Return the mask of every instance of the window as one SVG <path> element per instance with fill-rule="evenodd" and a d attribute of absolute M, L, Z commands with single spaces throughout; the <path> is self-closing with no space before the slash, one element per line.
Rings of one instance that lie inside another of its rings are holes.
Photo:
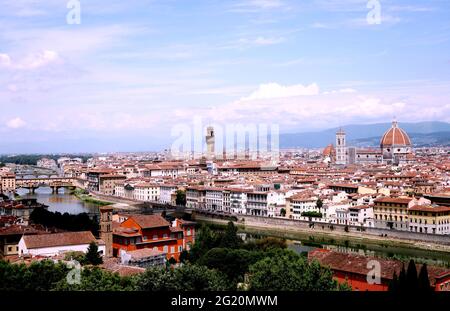
<path fill-rule="evenodd" d="M 167 238 L 168 236 L 165 232 L 163 235 L 163 238 Z"/>
<path fill-rule="evenodd" d="M 191 230 L 189 227 L 187 230 L 187 236 L 190 236 L 191 234 Z"/>
<path fill-rule="evenodd" d="M 175 253 L 175 248 L 173 245 L 170 249 L 170 253 Z"/>
<path fill-rule="evenodd" d="M 157 240 L 158 239 L 158 235 L 154 234 L 156 235 L 153 235 L 153 240 Z"/>
<path fill-rule="evenodd" d="M 183 251 L 183 247 L 182 246 L 178 246 L 178 252 L 182 252 Z"/>
<path fill-rule="evenodd" d="M 168 251 L 168 246 L 167 245 L 163 247 L 163 252 L 167 253 Z"/>

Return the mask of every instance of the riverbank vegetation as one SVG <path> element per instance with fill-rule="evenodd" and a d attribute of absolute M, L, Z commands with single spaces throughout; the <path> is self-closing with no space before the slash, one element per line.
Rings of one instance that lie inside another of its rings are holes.
<path fill-rule="evenodd" d="M 88 191 L 78 188 L 77 188 L 69 193 L 75 196 L 80 200 L 84 202 L 100 206 L 103 206 L 112 205 L 113 203 L 105 201 L 99 200 L 90 196 Z"/>
<path fill-rule="evenodd" d="M 35 208 L 30 215 L 30 219 L 33 223 L 42 225 L 48 228 L 55 228 L 63 230 L 72 231 L 91 231 L 94 235 L 98 235 L 99 226 L 96 217 L 92 220 L 87 213 L 82 213 L 74 215 L 67 213 L 62 214 L 59 212 L 51 212 L 44 208 Z"/>
<path fill-rule="evenodd" d="M 431 250 L 427 244 L 405 241 L 391 240 L 367 237 L 342 236 L 325 233 L 317 231 L 309 231 L 283 230 L 275 228 L 263 227 L 255 227 L 237 223 L 236 225 L 241 233 L 260 238 L 265 237 L 273 237 L 285 239 L 293 241 L 299 241 L 302 245 L 314 247 L 324 247 L 324 245 L 329 245 L 333 247 L 344 247 L 351 251 L 358 252 L 362 251 L 371 255 L 408 262 L 412 258 L 418 263 L 427 263 L 428 265 L 450 267 L 450 253 L 439 248 Z M 207 218 L 197 218 L 196 219 L 197 223 L 207 224 L 215 230 L 223 230 L 227 224 L 222 220 Z"/>
<path fill-rule="evenodd" d="M 204 224 L 198 231 L 196 242 L 189 252 L 184 251 L 181 264 L 148 268 L 145 272 L 139 275 L 123 277 L 91 264 L 82 266 L 78 272 L 63 263 L 55 263 L 50 260 L 35 262 L 30 265 L 20 264 L 13 264 L 0 260 L 0 290 L 91 290 L 110 291 L 115 290 L 126 291 L 130 290 L 153 291 L 204 291 L 245 290 L 285 290 L 322 291 L 349 290 L 349 286 L 339 286 L 337 282 L 333 280 L 331 270 L 322 266 L 316 261 L 310 262 L 304 257 L 286 248 L 286 243 L 283 239 L 269 238 L 258 239 L 244 242 L 237 234 L 237 228 L 230 222 L 224 231 L 214 231 Z M 79 273 L 79 282 L 67 282 L 69 273 Z"/>

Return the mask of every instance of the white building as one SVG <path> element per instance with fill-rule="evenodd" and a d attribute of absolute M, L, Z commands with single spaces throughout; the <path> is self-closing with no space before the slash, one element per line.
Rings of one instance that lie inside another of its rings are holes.
<path fill-rule="evenodd" d="M 162 203 L 168 204 L 172 203 L 172 195 L 175 194 L 178 189 L 178 187 L 174 185 L 170 184 L 161 184 L 160 187 L 160 192 L 159 201 Z"/>
<path fill-rule="evenodd" d="M 206 207 L 208 210 L 215 211 L 223 211 L 223 190 L 222 188 L 212 187 L 208 187 L 206 188 L 205 199 Z"/>
<path fill-rule="evenodd" d="M 286 214 L 288 218 L 295 219 L 301 219 L 302 213 L 309 212 L 319 212 L 316 205 L 317 201 L 317 197 L 312 197 L 308 195 L 302 194 L 304 193 L 300 193 L 287 198 L 286 199 Z M 319 211 L 323 212 L 323 210 Z"/>
<path fill-rule="evenodd" d="M 51 257 L 65 252 L 74 251 L 78 251 L 86 253 L 91 242 L 96 242 L 98 246 L 98 250 L 101 255 L 105 255 L 105 244 L 102 240 L 97 240 L 90 231 L 83 231 L 79 232 L 70 232 L 32 235 L 23 235 L 18 244 L 19 250 L 19 256 L 31 255 L 32 256 L 40 256 Z"/>
<path fill-rule="evenodd" d="M 369 206 L 361 205 L 363 206 L 353 206 L 348 208 L 349 212 L 348 217 L 349 225 L 359 226 L 370 227 L 374 227 L 374 218 L 373 207 Z"/>
<path fill-rule="evenodd" d="M 246 190 L 242 189 L 230 189 L 230 212 L 234 214 L 247 214 L 247 194 Z"/>
<path fill-rule="evenodd" d="M 147 201 L 155 202 L 159 201 L 160 191 L 160 187 L 158 184 L 144 183 L 139 183 L 134 186 L 134 198 L 135 200 L 144 201 L 149 202 Z"/>

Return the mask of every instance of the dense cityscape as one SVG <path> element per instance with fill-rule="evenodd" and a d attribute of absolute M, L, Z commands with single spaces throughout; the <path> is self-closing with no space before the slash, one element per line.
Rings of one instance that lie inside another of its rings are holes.
<path fill-rule="evenodd" d="M 107 0 L 0 0 L 0 302 L 2 310 L 29 309 L 172 310 L 260 309 L 270 311 L 305 309 L 408 309 L 424 305 L 423 309 L 448 309 L 450 285 L 450 1 L 436 0 Z"/>
<path fill-rule="evenodd" d="M 103 271 L 126 278 L 146 275 L 147 268 L 176 267 L 174 271 L 200 266 L 205 269 L 218 269 L 233 281 L 231 287 L 212 287 L 218 289 L 258 288 L 257 274 L 250 272 L 265 260 L 254 261 L 244 257 L 238 259 L 247 261 L 247 269 L 229 274 L 227 265 L 235 266 L 236 262 L 220 262 L 226 257 L 215 253 L 227 248 L 253 247 L 275 251 L 302 245 L 308 248 L 298 251 L 310 264 L 317 263 L 332 274 L 330 289 L 335 285 L 354 290 L 385 291 L 390 289 L 411 258 L 386 256 L 356 248 L 335 246 L 313 242 L 331 240 L 356 241 L 437 252 L 444 260 L 429 263 L 429 256 L 416 256 L 416 270 L 427 275 L 427 286 L 436 291 L 450 291 L 450 268 L 447 255 L 450 248 L 450 164 L 448 147 L 414 148 L 408 134 L 394 121 L 381 138 L 379 148 L 358 148 L 347 146 L 345 128 L 336 131 L 336 140 L 323 148 L 312 150 L 281 150 L 277 162 L 268 167 L 262 153 L 255 156 L 246 148 L 240 156 L 237 152 L 217 152 L 214 127 L 205 130 L 205 151 L 199 158 L 193 153 L 184 159 L 173 159 L 172 152 L 103 154 L 86 157 L 55 156 L 40 158 L 33 164 L 3 163 L 0 174 L 2 199 L 0 206 L 0 257 L 14 265 L 38 263 L 50 259 L 72 265 L 74 261 L 99 265 Z M 43 189 L 56 198 L 63 192 L 93 207 L 90 213 L 64 213 L 48 211 L 48 206 L 35 197 Z M 380 266 L 379 279 L 370 280 L 369 276 L 374 267 L 369 264 L 375 258 Z M 309 241 L 290 242 L 289 235 L 306 234 Z M 220 280 L 203 280 L 208 284 Z M 273 286 L 272 290 L 289 288 Z M 59 281 L 61 288 L 68 286 Z M 16 155 L 11 160 L 18 162 Z"/>

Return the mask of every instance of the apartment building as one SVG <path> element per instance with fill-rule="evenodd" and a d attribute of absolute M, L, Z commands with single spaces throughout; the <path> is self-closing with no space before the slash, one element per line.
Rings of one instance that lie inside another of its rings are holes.
<path fill-rule="evenodd" d="M 319 211 L 316 205 L 317 197 L 313 197 L 308 194 L 299 193 L 291 196 L 291 197 L 286 198 L 286 217 L 292 219 L 301 219 L 302 213 L 307 212 L 319 212 Z"/>
<path fill-rule="evenodd" d="M 178 189 L 178 188 L 176 185 L 172 184 L 160 184 L 160 191 L 159 202 L 167 204 L 173 204 L 177 203 L 173 201 L 173 198 L 176 193 Z"/>
<path fill-rule="evenodd" d="M 173 258 L 178 260 L 181 253 L 184 249 L 189 249 L 195 241 L 195 223 L 190 221 L 178 220 L 171 224 L 162 217 L 158 215 L 132 215 L 113 229 L 113 256 L 119 256 L 120 250 L 131 251 L 139 249 L 148 248 L 165 253 L 167 259 Z"/>
<path fill-rule="evenodd" d="M 14 173 L 6 172 L 0 174 L 0 193 L 14 193 L 16 189 L 16 177 Z"/>
<path fill-rule="evenodd" d="M 223 188 L 213 187 L 207 187 L 206 189 L 205 196 L 205 200 L 206 208 L 207 210 L 216 211 L 223 211 Z"/>
<path fill-rule="evenodd" d="M 387 229 L 388 228 L 400 230 L 409 230 L 408 212 L 408 208 L 413 206 L 416 201 L 412 198 L 403 198 L 383 197 L 374 200 L 374 208 L 373 206 L 375 221 L 375 227 Z"/>
<path fill-rule="evenodd" d="M 143 182 L 145 183 L 139 183 L 134 186 L 134 190 L 133 197 L 136 200 L 148 202 L 155 202 L 159 201 L 160 193 L 160 186 L 157 184 L 147 183 Z"/>
<path fill-rule="evenodd" d="M 411 232 L 415 232 L 437 234 L 445 235 L 450 234 L 450 206 L 416 205 L 408 209 L 409 221 L 409 229 Z"/>
<path fill-rule="evenodd" d="M 196 209 L 205 209 L 206 207 L 206 201 L 205 203 L 206 195 L 206 189 L 202 186 L 189 186 L 187 187 L 186 188 L 186 207 Z"/>

